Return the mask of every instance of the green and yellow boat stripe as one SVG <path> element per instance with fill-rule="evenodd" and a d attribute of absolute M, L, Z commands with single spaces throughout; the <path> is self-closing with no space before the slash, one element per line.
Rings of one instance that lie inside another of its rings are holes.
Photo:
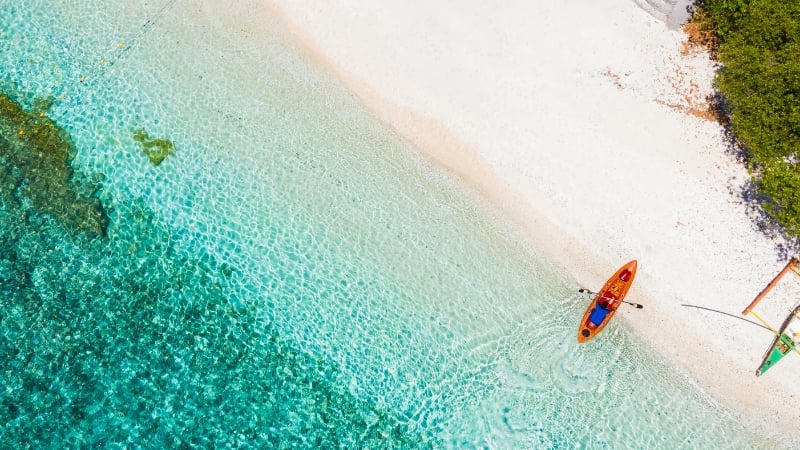
<path fill-rule="evenodd" d="M 750 311 L 749 314 L 751 314 L 757 319 L 766 327 L 771 331 L 772 331 L 774 335 L 778 337 L 793 350 L 800 355 L 800 350 L 797 346 L 795 342 L 789 336 L 784 334 L 782 335 L 773 327 L 768 323 L 754 311 Z M 785 340 L 788 339 L 791 343 L 791 344 Z"/>

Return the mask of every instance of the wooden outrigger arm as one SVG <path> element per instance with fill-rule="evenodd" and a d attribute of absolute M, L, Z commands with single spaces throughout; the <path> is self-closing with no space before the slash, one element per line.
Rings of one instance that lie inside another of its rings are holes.
<path fill-rule="evenodd" d="M 752 310 L 761 300 L 767 293 L 773 289 L 780 279 L 784 276 L 791 270 L 798 271 L 793 267 L 800 262 L 797 257 L 793 257 L 786 265 L 783 269 L 755 298 L 748 307 L 743 310 L 742 315 L 746 315 L 752 312 Z M 761 320 L 756 314 L 753 315 Z"/>

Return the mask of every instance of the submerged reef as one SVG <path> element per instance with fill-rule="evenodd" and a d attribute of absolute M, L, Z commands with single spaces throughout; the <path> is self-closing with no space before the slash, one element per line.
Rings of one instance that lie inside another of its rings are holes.
<path fill-rule="evenodd" d="M 148 134 L 144 129 L 138 129 L 134 131 L 133 136 L 136 141 L 140 143 L 143 152 L 154 166 L 160 165 L 166 157 L 175 153 L 175 147 L 172 141 L 165 139 L 151 139 Z"/>
<path fill-rule="evenodd" d="M 104 236 L 108 223 L 108 218 L 100 201 L 96 196 L 99 187 L 92 182 L 74 180 L 73 170 L 70 164 L 75 154 L 75 147 L 68 133 L 58 127 L 45 113 L 53 103 L 52 98 L 36 100 L 32 111 L 27 111 L 6 95 L 0 93 L 0 161 L 2 165 L 0 172 L 0 199 L 11 204 L 15 210 L 23 210 L 30 206 L 37 211 L 50 214 L 66 229 L 74 233 L 82 232 L 94 236 Z"/>
<path fill-rule="evenodd" d="M 233 268 L 212 264 L 178 245 L 172 230 L 141 202 L 116 204 L 107 239 L 73 239 L 52 221 L 22 218 L 0 201 L 0 295 L 5 305 L 0 311 L 0 401 L 0 448 L 47 448 L 56 443 L 65 448 L 116 447 L 171 448 L 438 448 L 435 436 L 410 430 L 406 419 L 351 395 L 349 381 L 335 363 L 320 359 L 273 329 L 265 305 L 236 288 L 227 272 Z"/>

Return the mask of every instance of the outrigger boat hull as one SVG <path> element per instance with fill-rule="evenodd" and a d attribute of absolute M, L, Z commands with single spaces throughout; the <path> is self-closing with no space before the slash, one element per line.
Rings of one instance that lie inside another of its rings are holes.
<path fill-rule="evenodd" d="M 611 276 L 589 305 L 580 323 L 577 336 L 578 343 L 585 343 L 592 339 L 604 329 L 614 315 L 621 304 L 632 284 L 637 270 L 637 261 L 633 260 L 619 268 L 615 274 Z"/>
<path fill-rule="evenodd" d="M 765 354 L 761 364 L 756 371 L 756 375 L 760 376 L 786 355 L 795 350 L 800 342 L 800 305 L 798 305 L 786 319 L 779 330 L 774 339 L 772 344 Z"/>

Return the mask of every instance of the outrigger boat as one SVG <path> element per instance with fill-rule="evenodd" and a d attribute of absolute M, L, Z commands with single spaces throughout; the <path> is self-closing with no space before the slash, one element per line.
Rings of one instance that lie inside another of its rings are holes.
<path fill-rule="evenodd" d="M 633 260 L 619 268 L 615 274 L 611 276 L 600 291 L 596 294 L 581 320 L 577 336 L 578 343 L 584 343 L 594 338 L 607 325 L 618 309 L 632 284 L 637 270 L 637 261 Z"/>
<path fill-rule="evenodd" d="M 756 318 L 775 335 L 772 344 L 767 350 L 760 365 L 756 371 L 756 375 L 760 376 L 773 366 L 785 356 L 793 351 L 800 354 L 800 309 L 800 304 L 796 305 L 777 330 L 763 319 L 759 314 L 754 311 L 755 307 L 776 285 L 790 271 L 800 275 L 800 270 L 796 267 L 800 261 L 796 258 L 792 258 L 783 269 L 751 303 L 742 313 L 745 317 L 749 314 Z"/>

